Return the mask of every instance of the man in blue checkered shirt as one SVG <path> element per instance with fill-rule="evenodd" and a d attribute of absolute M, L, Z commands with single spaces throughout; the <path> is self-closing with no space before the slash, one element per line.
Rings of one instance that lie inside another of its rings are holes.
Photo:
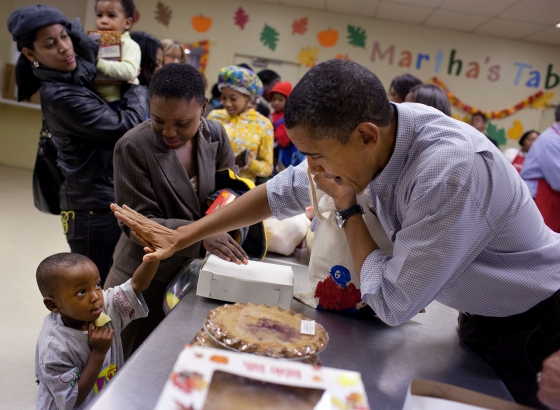
<path fill-rule="evenodd" d="M 409 319 L 434 300 L 459 310 L 460 338 L 488 361 L 505 383 L 516 401 L 538 407 L 536 375 L 544 358 L 560 348 L 560 236 L 547 228 L 524 182 L 495 146 L 482 134 L 467 124 L 455 120 L 430 107 L 419 104 L 390 104 L 382 84 L 373 73 L 356 63 L 343 60 L 332 60 L 317 65 L 308 72 L 295 87 L 285 107 L 285 122 L 291 139 L 307 159 L 307 164 L 316 184 L 335 200 L 339 224 L 346 234 L 355 268 L 359 272 L 362 297 L 387 324 L 397 325 Z M 221 210 L 193 224 L 173 231 L 158 225 L 129 210 L 114 206 L 118 217 L 140 235 L 154 250 L 146 259 L 161 259 L 210 235 L 249 225 L 273 215 L 280 219 L 302 213 L 309 204 L 306 163 L 295 168 L 291 167 Z M 371 194 L 371 211 L 375 212 L 394 246 L 393 256 L 385 255 L 370 236 L 355 197 L 367 188 Z M 229 252 L 230 261 L 245 262 Z"/>

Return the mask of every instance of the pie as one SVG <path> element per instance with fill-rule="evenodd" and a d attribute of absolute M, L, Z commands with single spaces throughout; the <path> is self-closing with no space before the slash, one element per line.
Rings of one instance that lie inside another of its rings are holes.
<path fill-rule="evenodd" d="M 321 325 L 315 323 L 315 335 L 301 334 L 302 320 L 309 321 L 313 320 L 291 310 L 284 310 L 277 306 L 273 307 L 248 303 L 221 306 L 210 311 L 204 323 L 204 328 L 209 335 L 227 348 L 269 357 L 302 359 L 315 355 L 324 349 L 328 343 L 328 334 Z"/>

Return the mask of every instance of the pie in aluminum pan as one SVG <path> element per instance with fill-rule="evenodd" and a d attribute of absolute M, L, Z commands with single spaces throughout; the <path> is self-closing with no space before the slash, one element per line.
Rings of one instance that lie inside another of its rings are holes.
<path fill-rule="evenodd" d="M 300 359 L 316 355 L 328 345 L 328 334 L 321 324 L 315 324 L 315 335 L 301 334 L 301 320 L 313 320 L 291 310 L 285 310 L 277 306 L 257 305 L 248 303 L 244 304 L 223 305 L 210 311 L 204 323 L 204 328 L 209 335 L 227 348 L 239 351 L 270 357 Z"/>

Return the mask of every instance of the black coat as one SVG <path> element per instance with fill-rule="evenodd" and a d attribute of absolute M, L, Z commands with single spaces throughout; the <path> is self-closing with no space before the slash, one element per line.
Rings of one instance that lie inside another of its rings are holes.
<path fill-rule="evenodd" d="M 122 110 L 118 114 L 103 100 L 87 87 L 64 83 L 43 81 L 40 87 L 41 107 L 48 127 L 53 136 L 53 140 L 58 149 L 58 162 L 65 179 L 60 191 L 60 206 L 62 210 L 81 210 L 106 209 L 115 200 L 113 184 L 113 149 L 117 141 L 130 129 L 145 120 L 147 112 L 146 91 L 143 87 L 132 85 L 122 97 Z"/>

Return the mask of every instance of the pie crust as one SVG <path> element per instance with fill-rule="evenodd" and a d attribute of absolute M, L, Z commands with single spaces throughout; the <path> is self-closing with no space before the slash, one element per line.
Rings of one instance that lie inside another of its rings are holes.
<path fill-rule="evenodd" d="M 313 320 L 291 310 L 285 310 L 277 306 L 257 305 L 249 303 L 220 306 L 210 311 L 204 323 L 204 328 L 209 335 L 219 343 L 230 349 L 269 357 L 301 359 L 316 355 L 328 345 L 328 334 L 320 324 L 315 323 L 315 335 L 307 335 L 300 332 L 302 320 Z"/>

